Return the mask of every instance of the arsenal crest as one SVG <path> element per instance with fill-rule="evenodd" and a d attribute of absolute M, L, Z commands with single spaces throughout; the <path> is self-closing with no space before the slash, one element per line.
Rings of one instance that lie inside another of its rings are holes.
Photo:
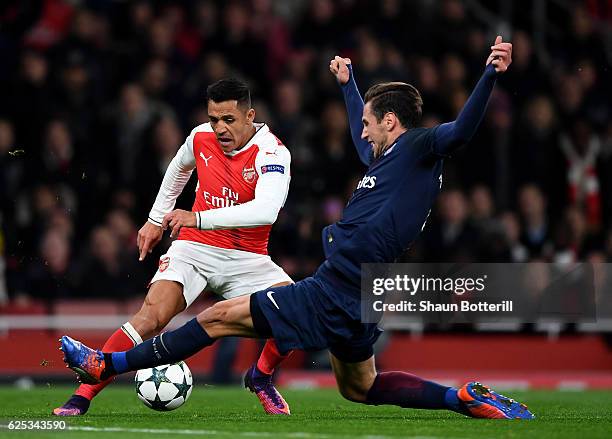
<path fill-rule="evenodd" d="M 256 177 L 256 172 L 254 168 L 255 167 L 244 167 L 242 173 L 243 179 L 248 183 L 253 183 Z"/>
<path fill-rule="evenodd" d="M 158 268 L 159 272 L 163 272 L 167 269 L 169 265 L 170 257 L 161 257 L 159 261 L 159 266 Z"/>

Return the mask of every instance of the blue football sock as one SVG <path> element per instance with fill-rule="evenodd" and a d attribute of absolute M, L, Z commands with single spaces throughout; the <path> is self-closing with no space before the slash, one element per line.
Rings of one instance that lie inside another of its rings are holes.
<path fill-rule="evenodd" d="M 469 415 L 469 412 L 465 406 L 462 401 L 459 400 L 457 392 L 459 391 L 455 388 L 449 387 L 445 395 L 445 401 L 447 408 L 456 412 L 464 414 Z"/>
<path fill-rule="evenodd" d="M 456 390 L 430 381 L 424 380 L 414 375 L 402 372 L 385 372 L 377 374 L 375 380 L 367 395 L 366 404 L 379 405 L 388 404 L 408 408 L 433 409 L 448 409 L 456 411 L 455 404 L 458 406 L 459 402 L 456 396 Z"/>
<path fill-rule="evenodd" d="M 129 366 L 127 362 L 126 355 L 127 351 L 123 352 L 115 352 L 110 354 L 112 360 L 111 363 L 114 370 L 116 374 L 125 373 L 123 372 L 129 371 Z M 109 369 L 108 365 L 106 369 Z"/>
<path fill-rule="evenodd" d="M 178 329 L 163 333 L 138 345 L 129 351 L 104 354 L 107 362 L 107 370 L 112 373 L 118 374 L 161 365 L 174 363 L 189 357 L 205 347 L 212 345 L 216 339 L 211 338 L 200 324 L 194 318 Z"/>

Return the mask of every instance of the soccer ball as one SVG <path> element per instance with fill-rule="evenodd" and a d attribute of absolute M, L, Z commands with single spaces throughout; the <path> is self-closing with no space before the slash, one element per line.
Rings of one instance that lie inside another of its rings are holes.
<path fill-rule="evenodd" d="M 135 376 L 135 385 L 138 398 L 148 407 L 160 411 L 169 411 L 177 408 L 184 404 L 191 394 L 193 386 L 193 380 L 191 372 L 185 362 L 182 361 L 171 365 L 163 365 L 151 368 L 138 370 Z"/>

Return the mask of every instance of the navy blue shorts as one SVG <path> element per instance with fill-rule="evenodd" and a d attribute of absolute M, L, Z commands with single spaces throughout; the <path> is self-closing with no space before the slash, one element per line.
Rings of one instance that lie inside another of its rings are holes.
<path fill-rule="evenodd" d="M 330 284 L 329 276 L 322 277 L 317 274 L 291 285 L 271 288 L 254 293 L 251 298 L 251 313 L 256 331 L 262 335 L 272 335 L 281 354 L 295 349 L 307 351 L 329 349 L 339 360 L 350 363 L 363 361 L 373 356 L 373 345 L 382 332 L 375 324 L 363 324 L 360 320 L 361 303 L 358 295 L 340 292 Z"/>

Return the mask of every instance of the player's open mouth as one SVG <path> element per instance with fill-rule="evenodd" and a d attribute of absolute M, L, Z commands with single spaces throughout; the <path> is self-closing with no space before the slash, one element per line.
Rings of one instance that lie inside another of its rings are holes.
<path fill-rule="evenodd" d="M 219 138 L 217 139 L 220 145 L 224 147 L 230 147 L 232 144 L 232 140 L 228 138 Z"/>

